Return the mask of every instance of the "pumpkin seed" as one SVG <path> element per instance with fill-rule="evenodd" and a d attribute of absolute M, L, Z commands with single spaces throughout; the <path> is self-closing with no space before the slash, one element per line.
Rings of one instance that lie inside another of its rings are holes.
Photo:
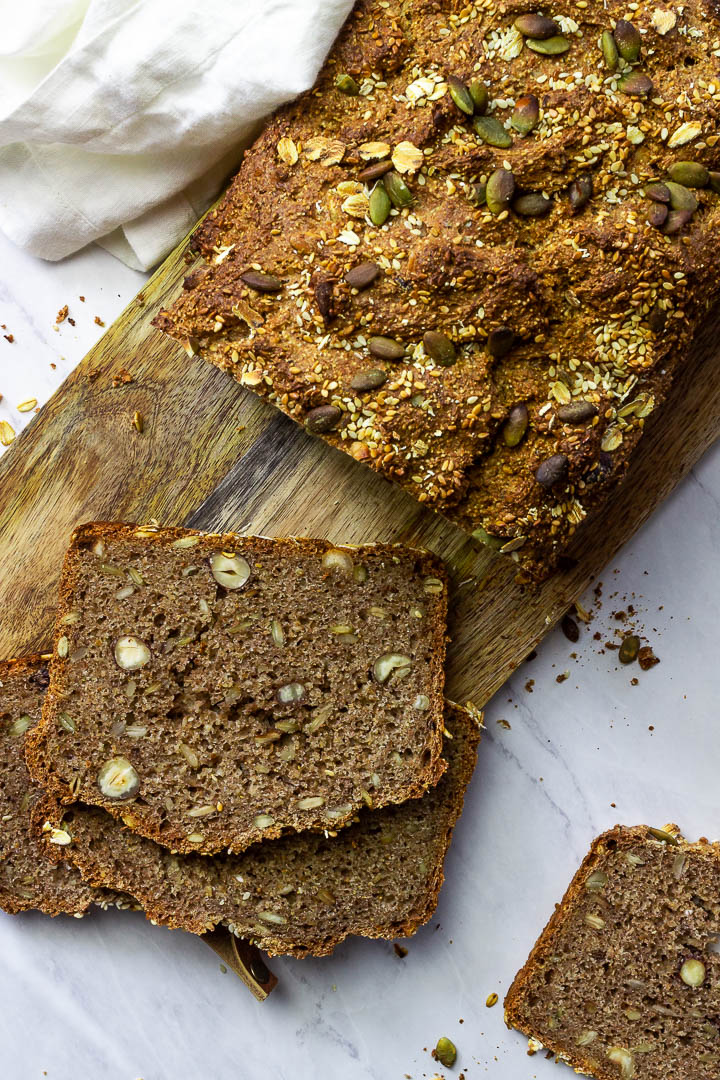
<path fill-rule="evenodd" d="M 517 101 L 510 121 L 513 128 L 522 134 L 527 134 L 533 130 L 537 125 L 539 121 L 539 102 L 537 97 L 531 93 L 520 97 Z"/>
<path fill-rule="evenodd" d="M 514 26 L 523 36 L 535 39 L 549 39 L 559 34 L 560 28 L 554 20 L 540 14 L 534 13 L 530 13 L 519 16 L 515 21 Z"/>
<path fill-rule="evenodd" d="M 626 664 L 632 663 L 636 660 L 640 646 L 640 639 L 636 635 L 628 634 L 623 639 L 618 653 L 618 657 L 621 663 Z"/>
<path fill-rule="evenodd" d="M 473 127 L 477 135 L 485 142 L 489 145 L 498 148 L 509 148 L 512 144 L 512 138 L 498 119 L 492 116 L 476 116 L 473 119 Z"/>
<path fill-rule="evenodd" d="M 457 354 L 455 346 L 451 339 L 445 333 L 434 331 L 427 331 L 423 338 L 423 344 L 425 351 L 434 361 L 442 366 L 447 367 L 453 366 L 457 360 Z"/>
<path fill-rule="evenodd" d="M 598 412 L 597 406 L 588 401 L 583 400 L 573 402 L 567 405 L 560 406 L 557 410 L 556 415 L 561 422 L 575 424 L 582 423 L 593 418 Z"/>
<path fill-rule="evenodd" d="M 720 171 L 711 171 L 709 174 L 709 184 L 712 190 L 720 195 Z"/>
<path fill-rule="evenodd" d="M 451 97 L 458 109 L 463 113 L 469 116 L 473 115 L 475 108 L 475 104 L 468 87 L 461 79 L 454 75 L 449 75 L 447 79 L 448 86 Z"/>
<path fill-rule="evenodd" d="M 393 206 L 398 210 L 411 204 L 413 200 L 412 193 L 399 174 L 395 172 L 388 172 L 383 179 L 383 183 L 388 197 Z"/>
<path fill-rule="evenodd" d="M 702 164 L 691 161 L 681 161 L 673 163 L 669 168 L 667 173 L 671 180 L 688 188 L 703 188 L 707 186 L 710 178 L 710 173 Z"/>
<path fill-rule="evenodd" d="M 503 538 L 494 536 L 486 531 L 483 527 L 479 526 L 471 534 L 473 538 L 494 550 L 501 548 L 505 542 Z"/>
<path fill-rule="evenodd" d="M 388 361 L 397 361 L 402 359 L 405 355 L 405 346 L 401 343 L 389 337 L 381 336 L 374 336 L 369 339 L 368 343 L 368 347 L 371 354 L 381 359 Z"/>
<path fill-rule="evenodd" d="M 593 185 L 591 176 L 581 176 L 571 183 L 569 190 L 569 195 L 571 207 L 574 213 L 579 212 L 589 201 L 593 194 Z"/>
<path fill-rule="evenodd" d="M 502 428 L 502 437 L 504 442 L 507 447 L 512 448 L 518 446 L 525 436 L 528 427 L 529 419 L 529 415 L 527 407 L 523 402 L 512 407 Z"/>
<path fill-rule="evenodd" d="M 304 424 L 307 431 L 313 434 L 323 434 L 331 432 L 337 428 L 342 418 L 342 411 L 339 407 L 331 405 L 322 405 L 310 410 L 306 415 Z"/>
<path fill-rule="evenodd" d="M 475 109 L 475 113 L 479 115 L 485 114 L 487 110 L 489 102 L 489 93 L 485 84 L 479 80 L 473 80 L 468 87 Z"/>
<path fill-rule="evenodd" d="M 559 35 L 545 39 L 538 39 L 528 38 L 526 42 L 527 46 L 533 51 L 542 55 L 553 56 L 558 56 L 567 52 L 571 48 L 571 43 L 565 36 Z"/>
<path fill-rule="evenodd" d="M 457 1054 L 456 1048 L 452 1041 L 446 1037 L 441 1037 L 438 1041 L 435 1050 L 435 1057 L 445 1068 L 452 1068 L 456 1060 Z"/>
<path fill-rule="evenodd" d="M 641 35 L 635 26 L 630 22 L 621 18 L 616 24 L 613 36 L 620 56 L 630 64 L 638 60 L 640 54 L 641 44 Z"/>
<path fill-rule="evenodd" d="M 535 476 L 538 483 L 546 489 L 549 489 L 557 483 L 565 478 L 568 468 L 568 458 L 565 454 L 559 453 L 548 458 L 541 463 L 536 471 Z"/>
<path fill-rule="evenodd" d="M 377 279 L 381 272 L 380 268 L 377 263 L 371 261 L 367 261 L 357 265 L 349 270 L 345 276 L 345 280 L 350 287 L 361 291 L 369 287 Z"/>
<path fill-rule="evenodd" d="M 493 214 L 498 215 L 508 208 L 512 200 L 515 189 L 515 180 L 512 172 L 503 168 L 494 171 L 488 179 L 486 190 L 486 199 L 488 208 Z"/>
<path fill-rule="evenodd" d="M 519 216 L 534 217 L 543 217 L 550 211 L 552 204 L 551 200 L 540 193 L 531 193 L 517 197 L 513 203 L 513 209 Z"/>
<path fill-rule="evenodd" d="M 510 328 L 502 326 L 497 328 L 490 332 L 486 345 L 487 352 L 494 358 L 500 358 L 508 354 L 514 345 L 515 339 L 515 334 Z"/>
<path fill-rule="evenodd" d="M 370 194 L 368 213 L 373 224 L 379 227 L 383 225 L 389 216 L 391 208 L 391 202 L 383 183 L 377 183 Z"/>
<path fill-rule="evenodd" d="M 662 229 L 664 235 L 673 235 L 682 230 L 692 217 L 692 211 L 684 210 L 673 210 L 668 215 L 665 224 Z"/>
<path fill-rule="evenodd" d="M 360 88 L 359 85 L 353 77 L 346 73 L 339 73 L 336 78 L 335 83 L 336 88 L 341 92 L 349 96 L 358 96 Z"/>
<path fill-rule="evenodd" d="M 372 163 L 358 173 L 358 179 L 364 183 L 371 182 L 380 178 L 393 169 L 393 165 L 391 160 L 385 160 Z"/>
<path fill-rule="evenodd" d="M 616 42 L 612 31 L 605 30 L 602 34 L 601 39 L 601 47 L 606 67 L 610 72 L 616 71 L 619 63 L 619 54 Z"/>
<path fill-rule="evenodd" d="M 655 202 L 651 206 L 648 212 L 647 221 L 654 228 L 659 229 L 664 225 L 669 213 L 667 206 L 661 203 Z"/>
<path fill-rule="evenodd" d="M 262 293 L 274 293 L 280 291 L 283 286 L 280 280 L 272 275 L 260 271 L 256 271 L 251 269 L 240 275 L 241 280 L 250 288 L 255 291 Z"/>
<path fill-rule="evenodd" d="M 482 182 L 472 185 L 469 195 L 470 201 L 479 208 L 486 204 L 486 184 Z"/>
<path fill-rule="evenodd" d="M 629 96 L 645 96 L 652 92 L 653 88 L 653 84 L 650 78 L 637 71 L 633 71 L 622 77 L 618 82 L 618 89 L 623 93 Z"/>
<path fill-rule="evenodd" d="M 656 202 L 666 204 L 670 202 L 670 189 L 663 183 L 657 183 L 646 186 L 645 193 L 647 197 Z"/>
<path fill-rule="evenodd" d="M 378 389 L 384 385 L 388 377 L 385 371 L 378 369 L 374 369 L 356 374 L 352 379 L 350 385 L 351 389 L 363 393 Z"/>

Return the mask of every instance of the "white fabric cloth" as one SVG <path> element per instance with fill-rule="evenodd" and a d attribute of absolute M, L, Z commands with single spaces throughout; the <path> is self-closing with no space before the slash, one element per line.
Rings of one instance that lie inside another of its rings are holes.
<path fill-rule="evenodd" d="M 318 70 L 353 4 L 350 0 L 79 0 L 0 0 L 0 227 L 17 245 L 45 259 L 58 260 L 95 239 L 133 267 L 145 270 L 158 262 L 185 234 L 208 205 L 266 114 L 312 85 Z"/>

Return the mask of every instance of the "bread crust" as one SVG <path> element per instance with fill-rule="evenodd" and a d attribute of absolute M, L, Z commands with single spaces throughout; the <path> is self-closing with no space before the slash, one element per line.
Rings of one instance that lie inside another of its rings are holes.
<path fill-rule="evenodd" d="M 462 726 L 462 755 L 452 772 L 453 799 L 445 808 L 445 830 L 443 838 L 437 847 L 437 859 L 426 891 L 419 897 L 416 908 L 399 923 L 393 921 L 392 925 L 359 922 L 333 937 L 320 936 L 315 940 L 305 939 L 301 942 L 293 942 L 273 934 L 272 927 L 268 926 L 262 937 L 252 938 L 253 942 L 271 955 L 321 956 L 330 954 L 347 935 L 391 939 L 411 935 L 430 918 L 437 905 L 439 892 L 444 880 L 444 861 L 456 822 L 461 813 L 466 789 L 474 769 L 481 735 L 480 718 L 459 706 L 448 704 L 450 724 Z M 122 879 L 126 890 L 130 882 L 122 876 L 122 869 L 129 861 L 120 857 L 114 860 L 114 877 L 106 875 L 90 856 L 83 843 L 59 847 L 47 844 L 48 856 L 57 861 L 70 860 L 77 866 L 85 880 L 95 886 L 108 885 L 119 890 Z M 199 911 L 196 917 L 184 918 L 169 902 L 159 903 L 150 891 L 144 893 L 141 888 L 135 890 L 135 897 L 150 920 L 173 929 L 182 929 L 201 935 L 220 923 L 208 924 L 207 918 Z M 48 798 L 36 811 L 34 817 L 36 829 L 47 838 L 47 825 L 60 827 L 66 808 L 56 799 Z M 352 846 L 352 829 L 348 832 L 340 832 L 332 842 L 347 848 L 349 859 Z M 381 810 L 365 811 L 373 817 L 395 812 L 393 806 Z M 116 843 L 118 856 L 122 853 L 122 836 L 118 835 Z M 119 834 L 126 830 L 117 824 Z"/>
<path fill-rule="evenodd" d="M 72 535 L 61 573 L 49 686 L 43 706 L 41 721 L 26 739 L 26 759 L 30 775 L 52 796 L 67 804 L 76 801 L 77 795 L 53 769 L 47 753 L 48 736 L 62 709 L 71 660 L 58 655 L 58 642 L 68 630 L 62 619 L 70 611 L 77 586 L 80 561 L 78 552 L 94 543 L 136 537 L 139 532 L 148 544 L 168 544 L 187 536 L 197 536 L 221 550 L 233 550 L 240 541 L 244 553 L 258 555 L 271 551 L 285 551 L 290 560 L 297 549 L 320 556 L 328 550 L 363 551 L 390 557 L 401 551 L 414 555 L 427 575 L 437 577 L 443 588 L 437 597 L 438 615 L 429 631 L 429 666 L 434 698 L 426 715 L 429 722 L 426 760 L 411 783 L 396 791 L 388 803 L 400 803 L 409 798 L 420 798 L 428 788 L 437 783 L 446 767 L 442 757 L 444 662 L 446 641 L 447 577 L 442 561 L 430 552 L 400 545 L 374 544 L 360 548 L 340 545 L 317 539 L 248 537 L 232 533 L 208 533 L 176 527 L 141 526 L 129 523 L 91 522 L 78 526 Z M 277 825 L 255 830 L 213 845 L 189 843 L 177 833 L 170 839 L 138 803 L 115 804 L 102 798 L 100 791 L 83 791 L 85 801 L 101 806 L 115 817 L 124 821 L 136 831 L 176 851 L 210 854 L 229 846 L 236 852 L 261 839 L 271 839 L 295 830 Z M 351 824 L 361 803 L 333 821 L 333 830 Z M 319 831 L 327 830 L 327 822 L 318 821 L 306 827 Z"/>

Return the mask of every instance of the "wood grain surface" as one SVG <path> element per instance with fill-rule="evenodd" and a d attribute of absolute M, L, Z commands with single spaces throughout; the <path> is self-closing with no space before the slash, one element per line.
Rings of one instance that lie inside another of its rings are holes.
<path fill-rule="evenodd" d="M 324 537 L 336 542 L 402 541 L 430 548 L 446 559 L 454 582 L 447 690 L 452 699 L 483 705 L 720 433 L 719 318 L 709 321 L 660 415 L 653 418 L 626 480 L 595 523 L 580 531 L 571 554 L 577 562 L 539 587 L 528 589 L 516 584 L 514 562 L 480 547 L 453 525 L 350 458 L 315 439 L 217 369 L 187 357 L 181 348 L 150 327 L 151 318 L 177 293 L 186 268 L 183 243 L 165 263 L 0 460 L 0 658 L 46 647 L 50 637 L 57 579 L 70 532 L 79 523 L 93 519 L 148 521 L 206 529 Z M 132 426 L 135 412 L 143 416 L 143 432 Z M 124 369 L 132 374 L 132 382 L 119 381 Z"/>

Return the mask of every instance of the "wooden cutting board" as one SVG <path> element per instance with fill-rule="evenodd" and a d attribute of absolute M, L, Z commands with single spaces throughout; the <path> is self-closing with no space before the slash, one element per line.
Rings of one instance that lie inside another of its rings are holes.
<path fill-rule="evenodd" d="M 94 519 L 150 521 L 208 529 L 325 537 L 335 542 L 402 541 L 431 548 L 446 560 L 454 580 L 447 694 L 456 700 L 483 705 L 720 433 L 719 317 L 708 322 L 660 418 L 654 418 L 624 486 L 613 497 L 596 526 L 581 532 L 571 553 L 577 564 L 533 590 L 517 585 L 513 561 L 478 546 L 454 526 L 345 455 L 306 435 L 300 428 L 209 364 L 188 358 L 182 349 L 149 326 L 156 312 L 176 295 L 187 270 L 183 244 L 162 266 L 0 461 L 0 658 L 47 646 L 50 639 L 57 580 L 69 534 L 78 523 Z M 136 411 L 144 417 L 142 434 L 131 423 Z M 131 372 L 132 382 L 122 382 L 122 371 Z"/>

